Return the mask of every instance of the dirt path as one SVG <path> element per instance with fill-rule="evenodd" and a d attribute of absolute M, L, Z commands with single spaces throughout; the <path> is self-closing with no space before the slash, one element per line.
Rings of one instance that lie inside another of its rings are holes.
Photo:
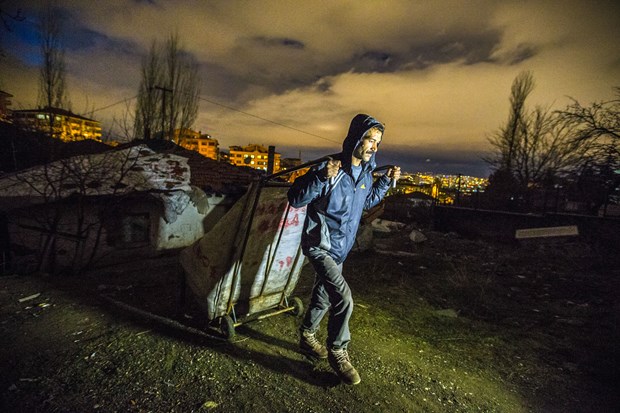
<path fill-rule="evenodd" d="M 618 270 L 602 257 L 582 246 L 565 246 L 557 253 L 545 248 L 513 248 L 435 236 L 423 248 L 411 249 L 408 257 L 390 257 L 374 253 L 354 254 L 344 267 L 357 303 L 352 323 L 351 357 L 362 376 L 362 384 L 351 387 L 340 384 L 326 362 L 312 362 L 297 353 L 297 328 L 299 320 L 287 314 L 240 326 L 233 342 L 226 342 L 215 334 L 197 334 L 133 315 L 100 298 L 101 294 L 145 311 L 168 317 L 173 315 L 176 269 L 176 259 L 170 257 L 101 270 L 81 277 L 51 279 L 37 276 L 0 278 L 0 410 L 15 412 L 51 411 L 66 412 L 86 411 L 341 412 L 614 412 L 618 406 Z M 312 279 L 310 268 L 305 267 L 296 293 L 307 303 Z M 200 327 L 203 316 L 190 306 L 182 322 L 189 327 Z M 39 293 L 37 297 L 22 302 L 18 300 Z"/>

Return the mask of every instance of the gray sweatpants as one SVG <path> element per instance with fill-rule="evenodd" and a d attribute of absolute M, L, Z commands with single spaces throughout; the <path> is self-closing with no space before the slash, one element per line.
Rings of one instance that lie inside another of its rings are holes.
<path fill-rule="evenodd" d="M 350 340 L 349 322 L 353 309 L 353 301 L 351 291 L 342 274 L 342 264 L 336 264 L 332 257 L 323 251 L 315 249 L 306 254 L 309 261 L 315 269 L 316 277 L 309 306 L 301 326 L 301 330 L 316 332 L 322 319 L 329 309 L 330 310 L 327 328 L 327 348 L 346 348 Z"/>

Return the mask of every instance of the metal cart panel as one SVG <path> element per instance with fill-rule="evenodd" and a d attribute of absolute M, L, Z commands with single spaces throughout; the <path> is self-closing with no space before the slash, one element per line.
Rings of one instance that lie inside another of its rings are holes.
<path fill-rule="evenodd" d="M 304 261 L 300 246 L 300 239 L 307 208 L 292 208 L 286 199 L 287 186 L 256 183 L 249 188 L 247 192 L 215 226 L 212 230 L 190 247 L 182 251 L 180 260 L 186 275 L 187 284 L 201 306 L 207 313 L 209 320 L 233 313 L 234 317 L 245 316 L 282 306 L 295 287 Z"/>

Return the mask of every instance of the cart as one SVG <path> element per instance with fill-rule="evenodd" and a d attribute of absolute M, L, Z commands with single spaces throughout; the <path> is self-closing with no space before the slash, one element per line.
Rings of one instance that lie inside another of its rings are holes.
<path fill-rule="evenodd" d="M 288 203 L 287 194 L 290 183 L 272 181 L 281 174 L 275 174 L 251 184 L 248 190 L 218 222 L 210 232 L 180 253 L 183 299 L 186 289 L 191 292 L 195 300 L 207 315 L 208 326 L 218 328 L 227 339 L 233 337 L 237 326 L 250 321 L 288 312 L 297 315 L 303 314 L 303 301 L 297 297 L 290 297 L 297 283 L 304 261 L 300 245 L 301 235 L 307 208 L 294 208 Z"/>

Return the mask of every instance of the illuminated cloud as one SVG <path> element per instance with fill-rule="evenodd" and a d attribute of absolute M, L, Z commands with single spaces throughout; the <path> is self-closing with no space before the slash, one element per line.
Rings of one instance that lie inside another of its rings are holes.
<path fill-rule="evenodd" d="M 560 108 L 568 104 L 568 95 L 586 104 L 611 97 L 620 77 L 619 8 L 612 0 L 595 2 L 433 1 L 388 0 L 374 3 L 354 1 L 323 2 L 313 1 L 210 2 L 113 0 L 102 2 L 58 1 L 65 22 L 70 94 L 73 111 L 84 112 L 127 100 L 130 104 L 138 86 L 140 61 L 152 42 L 175 32 L 199 63 L 202 77 L 200 113 L 195 128 L 213 135 L 223 147 L 251 143 L 273 144 L 285 156 L 298 156 L 300 150 L 305 160 L 338 150 L 351 117 L 360 112 L 370 113 L 388 125 L 378 160 L 384 163 L 399 163 L 408 169 L 432 166 L 436 172 L 488 173 L 480 158 L 488 149 L 487 136 L 500 126 L 508 114 L 508 97 L 512 80 L 523 70 L 532 70 L 537 84 L 529 104 Z M 40 1 L 24 0 L 20 5 L 28 19 L 1 39 L 5 54 L 0 71 L 1 88 L 14 95 L 14 107 L 34 107 L 37 93 L 36 43 L 32 35 Z M 118 124 L 129 109 L 124 102 L 95 113 L 108 128 Z"/>

